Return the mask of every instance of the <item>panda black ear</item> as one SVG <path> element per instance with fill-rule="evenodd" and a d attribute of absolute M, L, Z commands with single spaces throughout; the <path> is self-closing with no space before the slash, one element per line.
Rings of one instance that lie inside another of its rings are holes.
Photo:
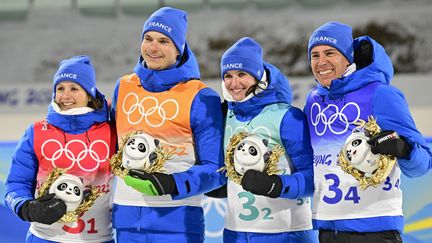
<path fill-rule="evenodd" d="M 85 200 L 92 194 L 92 190 L 88 188 L 84 190 L 83 195 L 83 199 Z"/>
<path fill-rule="evenodd" d="M 154 139 L 155 146 L 158 147 L 159 145 L 159 140 L 158 139 Z"/>
<path fill-rule="evenodd" d="M 262 139 L 263 142 L 266 147 L 268 146 L 269 142 L 267 139 Z"/>
<path fill-rule="evenodd" d="M 272 153 L 272 151 L 270 151 L 266 152 L 263 156 L 264 161 L 266 164 L 268 160 Z"/>

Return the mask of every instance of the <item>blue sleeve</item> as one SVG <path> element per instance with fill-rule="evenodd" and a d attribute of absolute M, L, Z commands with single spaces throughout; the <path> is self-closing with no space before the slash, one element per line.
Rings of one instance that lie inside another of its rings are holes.
<path fill-rule="evenodd" d="M 299 108 L 291 107 L 286 113 L 283 118 L 280 127 L 280 135 L 288 157 L 290 158 L 294 168 L 290 175 L 281 175 L 283 186 L 282 192 L 280 197 L 285 198 L 294 199 L 309 196 L 313 193 L 314 188 L 313 175 L 313 150 L 311 145 L 309 132 L 307 124 L 307 120 L 305 115 Z"/>
<path fill-rule="evenodd" d="M 398 159 L 398 163 L 403 173 L 409 177 L 418 177 L 424 175 L 431 168 L 432 162 L 432 153 L 422 134 L 417 129 L 414 121 L 409 111 L 407 103 L 403 94 L 395 87 L 388 85 L 380 85 L 374 94 L 372 107 L 373 111 L 373 115 L 377 120 L 378 125 L 380 126 L 382 130 L 391 130 L 395 131 L 400 135 L 404 137 L 411 146 L 412 150 L 408 158 L 402 159 Z"/>
<path fill-rule="evenodd" d="M 33 148 L 33 125 L 31 125 L 25 132 L 24 136 L 19 141 L 12 156 L 12 162 L 8 176 L 6 180 L 5 199 L 6 204 L 16 215 L 18 212 L 23 203 L 29 200 L 33 200 L 36 186 L 36 179 L 38 168 L 38 161 Z"/>
<path fill-rule="evenodd" d="M 118 80 L 115 86 L 111 103 L 110 114 L 110 120 L 113 124 L 115 123 L 116 111 L 116 105 L 118 97 L 118 91 L 120 83 L 120 80 Z"/>
<path fill-rule="evenodd" d="M 190 115 L 191 125 L 195 146 L 196 164 L 184 172 L 173 174 L 179 194 L 172 199 L 180 199 L 204 193 L 219 187 L 225 183 L 224 175 L 216 171 L 223 166 L 223 121 L 221 105 L 221 101 L 217 93 L 209 88 L 204 88 L 198 92 L 193 101 Z"/>

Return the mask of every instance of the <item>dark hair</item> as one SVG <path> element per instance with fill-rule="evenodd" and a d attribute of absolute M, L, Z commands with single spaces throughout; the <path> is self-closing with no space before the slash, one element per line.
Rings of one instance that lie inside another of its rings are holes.
<path fill-rule="evenodd" d="M 250 87 L 249 88 L 246 93 L 245 96 L 247 96 L 252 93 L 254 94 L 254 96 L 260 95 L 256 93 L 258 88 L 262 90 L 262 88 L 260 86 L 260 84 L 265 84 L 266 82 L 270 83 L 270 82 L 269 78 L 267 74 L 269 73 L 269 71 L 265 69 L 266 81 L 259 81 L 255 80 L 258 81 L 253 85 Z"/>
<path fill-rule="evenodd" d="M 88 107 L 92 108 L 96 110 L 101 110 L 103 108 L 104 104 L 103 97 L 98 93 L 95 95 L 97 96 L 96 99 L 88 95 L 89 99 Z"/>

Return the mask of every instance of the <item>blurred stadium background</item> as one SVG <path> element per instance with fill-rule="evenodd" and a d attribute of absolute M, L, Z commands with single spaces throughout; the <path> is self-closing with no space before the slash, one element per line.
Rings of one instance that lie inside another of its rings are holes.
<path fill-rule="evenodd" d="M 120 76 L 131 72 L 138 58 L 142 26 L 147 17 L 160 6 L 172 6 L 186 10 L 189 14 L 188 42 L 199 60 L 203 81 L 220 93 L 219 63 L 221 54 L 240 37 L 251 36 L 262 44 L 265 59 L 279 67 L 289 77 L 294 93 L 294 105 L 302 108 L 307 91 L 315 85 L 307 61 L 307 40 L 313 29 L 327 21 L 335 20 L 344 22 L 353 26 L 355 36 L 370 35 L 384 46 L 393 60 L 395 71 L 394 84 L 404 92 L 414 119 L 420 130 L 432 144 L 432 100 L 430 96 L 432 71 L 432 1 L 427 0 L 190 0 L 0 0 L 0 208 L 2 219 L 0 225 L 0 242 L 23 242 L 26 224 L 22 224 L 3 207 L 4 184 L 10 164 L 10 156 L 16 143 L 28 125 L 36 120 L 44 118 L 52 92 L 52 77 L 60 60 L 79 54 L 91 55 L 97 74 L 98 86 L 110 99 L 115 82 Z M 432 194 L 427 192 L 432 179 L 430 174 L 421 178 L 404 180 L 404 210 L 407 223 L 403 242 L 432 242 Z M 205 204 L 209 218 L 207 242 L 221 242 L 220 234 L 223 224 L 224 201 L 206 199 Z"/>

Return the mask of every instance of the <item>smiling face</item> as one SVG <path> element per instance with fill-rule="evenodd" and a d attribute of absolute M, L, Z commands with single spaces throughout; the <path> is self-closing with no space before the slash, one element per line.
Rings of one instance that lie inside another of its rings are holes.
<path fill-rule="evenodd" d="M 333 47 L 325 45 L 319 45 L 312 48 L 311 53 L 311 68 L 313 73 L 315 77 L 322 86 L 326 87 L 330 87 L 332 80 L 336 79 L 341 77 L 346 70 L 349 65 L 348 60 L 338 50 Z"/>
<path fill-rule="evenodd" d="M 90 99 L 90 98 L 86 91 L 78 84 L 70 81 L 64 81 L 56 85 L 55 91 L 55 98 L 54 96 L 55 101 L 59 106 L 62 111 L 68 110 L 74 108 L 87 107 Z"/>
<path fill-rule="evenodd" d="M 155 31 L 150 31 L 145 33 L 141 46 L 141 54 L 146 64 L 149 69 L 157 70 L 161 70 L 166 69 L 175 63 L 179 52 L 174 44 L 170 38 L 165 35 Z"/>
<path fill-rule="evenodd" d="M 231 71 L 227 71 L 224 75 L 224 83 L 225 87 L 229 93 L 235 101 L 242 101 L 247 96 L 247 92 L 250 88 L 252 86 L 257 83 L 256 79 L 248 73 L 244 71 L 238 70 L 229 70 Z"/>

